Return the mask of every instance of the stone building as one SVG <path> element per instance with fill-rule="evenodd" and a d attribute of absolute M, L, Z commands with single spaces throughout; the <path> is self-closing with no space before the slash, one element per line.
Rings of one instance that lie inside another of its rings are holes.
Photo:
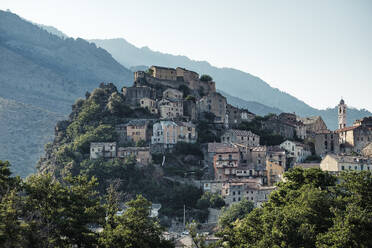
<path fill-rule="evenodd" d="M 249 146 L 259 146 L 260 138 L 259 136 L 255 134 L 250 131 L 233 129 L 228 129 L 221 137 L 222 144 L 223 143 L 235 143 L 244 145 Z"/>
<path fill-rule="evenodd" d="M 289 126 L 291 126 L 295 129 L 295 133 L 298 138 L 305 139 L 307 135 L 306 131 L 306 127 L 303 123 L 302 121 L 298 120 L 296 115 L 291 113 L 280 113 L 278 117 L 279 121 Z"/>
<path fill-rule="evenodd" d="M 320 164 L 320 168 L 324 171 L 327 171 L 336 173 L 347 170 L 358 171 L 372 171 L 372 161 L 368 157 L 356 156 L 345 155 L 327 154 Z"/>
<path fill-rule="evenodd" d="M 156 93 L 154 89 L 150 87 L 146 86 L 135 86 L 131 87 L 123 87 L 122 92 L 125 98 L 125 102 L 133 106 L 139 106 L 140 104 L 140 100 L 144 98 L 155 99 L 156 97 Z"/>
<path fill-rule="evenodd" d="M 141 140 L 148 142 L 150 139 L 152 134 L 152 130 L 151 125 L 152 120 L 144 119 L 133 119 L 128 122 L 128 123 L 116 126 L 116 130 L 118 133 L 120 138 L 120 142 L 125 143 L 129 142 L 133 142 L 135 143 Z"/>
<path fill-rule="evenodd" d="M 267 183 L 268 186 L 272 186 L 279 182 L 280 182 L 283 180 L 283 176 L 285 169 L 285 165 L 280 165 L 277 163 L 273 161 L 268 159 L 266 162 Z"/>
<path fill-rule="evenodd" d="M 183 99 L 183 93 L 180 91 L 176 89 L 169 88 L 167 89 L 163 92 L 163 99 L 175 99 L 179 100 Z"/>
<path fill-rule="evenodd" d="M 313 137 L 314 137 L 315 154 L 319 156 L 324 156 L 325 154 L 332 153 L 338 154 L 340 146 L 339 145 L 339 136 L 337 132 L 335 132 L 328 130 L 323 130 L 315 133 Z"/>
<path fill-rule="evenodd" d="M 163 67 L 157 66 L 151 66 L 148 73 L 142 71 L 138 71 L 134 73 L 134 77 L 136 85 L 146 85 L 166 87 L 177 89 L 181 86 L 186 86 L 190 89 L 206 95 L 212 92 L 216 92 L 215 82 L 211 81 L 207 82 L 201 81 L 197 73 L 183 68 L 177 67 L 176 69 L 172 68 Z"/>
<path fill-rule="evenodd" d="M 312 117 L 298 118 L 298 120 L 303 121 L 301 122 L 305 125 L 307 134 L 310 135 L 317 132 L 328 129 L 325 123 L 321 117 L 319 116 L 314 116 Z"/>
<path fill-rule="evenodd" d="M 216 123 L 223 124 L 225 123 L 226 113 L 226 107 L 227 103 L 226 98 L 219 93 L 213 92 L 205 96 L 197 102 L 197 109 L 199 114 L 201 115 L 206 112 L 213 113 L 215 117 L 214 122 Z"/>
<path fill-rule="evenodd" d="M 119 147 L 117 153 L 117 157 L 120 158 L 128 158 L 133 157 L 139 165 L 148 165 L 152 162 L 152 158 L 149 147 Z"/>
<path fill-rule="evenodd" d="M 197 139 L 196 126 L 190 122 L 168 121 L 161 121 L 153 124 L 153 135 L 151 139 L 151 145 L 158 145 L 164 148 L 171 148 L 179 142 L 195 143 Z"/>
<path fill-rule="evenodd" d="M 229 182 L 225 182 L 222 186 L 221 196 L 222 196 L 226 204 L 226 205 L 230 206 L 243 200 L 243 199 L 247 199 L 249 201 L 253 202 L 255 207 L 260 207 L 263 203 L 268 201 L 269 196 L 272 191 L 275 190 L 275 187 L 269 187 L 260 185 L 255 182 L 247 181 L 231 181 Z"/>
<path fill-rule="evenodd" d="M 311 155 L 310 149 L 305 145 L 299 142 L 292 141 L 288 140 L 286 140 L 279 146 L 282 148 L 286 150 L 288 155 L 288 157 L 293 157 L 295 160 L 295 162 L 303 162 L 307 157 Z"/>
<path fill-rule="evenodd" d="M 183 107 L 183 103 L 182 99 L 163 99 L 158 102 L 158 107 L 161 119 L 170 119 L 183 117 L 184 108 Z"/>
<path fill-rule="evenodd" d="M 336 130 L 336 133 L 338 133 L 339 137 L 340 148 L 341 152 L 347 152 L 346 148 L 349 147 L 353 151 L 359 153 L 370 143 L 372 142 L 372 127 L 360 125 L 361 126 L 354 126 Z"/>
<path fill-rule="evenodd" d="M 140 100 L 140 105 L 143 109 L 144 108 L 148 109 L 150 113 L 155 114 L 157 114 L 158 113 L 157 104 L 155 100 L 148 98 L 143 98 L 141 99 Z"/>
<path fill-rule="evenodd" d="M 238 168 L 240 160 L 240 156 L 239 149 L 235 147 L 219 147 L 221 148 L 216 148 L 216 151 L 213 160 L 215 176 L 215 180 L 220 180 L 225 181 L 229 179 L 234 178 L 236 173 L 236 168 Z"/>
<path fill-rule="evenodd" d="M 279 135 L 283 137 L 288 139 L 292 139 L 295 137 L 296 133 L 296 128 L 294 125 L 290 124 L 289 123 L 279 119 L 279 117 L 275 115 L 271 115 L 268 119 L 261 122 L 262 129 L 270 131 L 275 135 Z"/>
<path fill-rule="evenodd" d="M 149 70 L 152 74 L 151 76 L 155 78 L 167 80 L 176 81 L 177 79 L 177 74 L 175 69 L 173 68 L 164 67 L 158 66 L 151 66 Z"/>
<path fill-rule="evenodd" d="M 90 145 L 90 159 L 107 158 L 112 158 L 116 157 L 116 142 L 92 142 Z"/>
<path fill-rule="evenodd" d="M 247 110 L 245 109 L 240 109 L 236 107 L 229 104 L 227 104 L 226 107 L 227 121 L 229 125 L 229 127 L 240 124 L 242 121 L 246 121 L 248 122 L 252 121 L 255 117 L 255 115 Z"/>

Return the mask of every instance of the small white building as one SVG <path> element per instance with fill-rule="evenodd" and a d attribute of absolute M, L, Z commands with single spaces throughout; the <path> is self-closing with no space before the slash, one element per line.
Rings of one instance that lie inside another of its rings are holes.
<path fill-rule="evenodd" d="M 90 145 L 90 159 L 107 158 L 112 158 L 116 157 L 116 142 L 92 142 Z"/>
<path fill-rule="evenodd" d="M 295 158 L 295 162 L 299 163 L 304 161 L 307 157 L 311 155 L 311 153 L 307 146 L 299 142 L 287 140 L 280 144 L 280 147 L 286 150 L 288 154 L 288 157 L 292 157 Z"/>

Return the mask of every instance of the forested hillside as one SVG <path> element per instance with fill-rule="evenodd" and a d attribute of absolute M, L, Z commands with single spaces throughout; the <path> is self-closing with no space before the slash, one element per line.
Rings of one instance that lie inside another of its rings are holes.
<path fill-rule="evenodd" d="M 0 104 L 1 111 L 0 122 L 3 128 L 0 130 L 2 134 L 1 138 L 0 159 L 10 160 L 16 173 L 25 176 L 35 170 L 35 164 L 43 149 L 44 144 L 51 138 L 56 120 L 68 114 L 75 99 L 84 96 L 86 91 L 92 90 L 101 82 L 113 82 L 120 86 L 131 83 L 133 79 L 132 72 L 116 62 L 108 52 L 82 39 L 62 38 L 51 33 L 29 22 L 10 12 L 0 11 L 0 96 L 2 100 Z"/>

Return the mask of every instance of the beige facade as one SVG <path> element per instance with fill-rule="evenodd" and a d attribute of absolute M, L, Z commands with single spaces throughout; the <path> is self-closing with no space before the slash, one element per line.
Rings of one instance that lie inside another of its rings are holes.
<path fill-rule="evenodd" d="M 152 130 L 150 126 L 149 127 L 150 123 L 148 120 L 142 119 L 135 119 L 137 120 L 132 120 L 127 123 L 126 126 L 126 141 L 130 141 L 137 142 L 141 140 L 145 141 L 145 142 L 149 141 L 152 134 Z"/>
<path fill-rule="evenodd" d="M 149 147 L 120 147 L 118 148 L 117 157 L 120 158 L 125 158 L 134 157 L 134 158 L 138 164 L 144 165 L 148 165 L 152 162 L 152 158 Z"/>
<path fill-rule="evenodd" d="M 170 68 L 158 66 L 152 66 L 151 65 L 150 70 L 152 73 L 152 77 L 165 80 L 170 80 L 174 81 L 177 80 L 177 74 L 175 69 L 174 68 Z"/>
<path fill-rule="evenodd" d="M 199 80 L 199 74 L 193 71 L 188 70 L 184 68 L 178 67 L 176 69 L 177 78 L 181 78 L 182 80 L 186 82 L 197 81 Z"/>
<path fill-rule="evenodd" d="M 157 114 L 158 112 L 156 101 L 152 99 L 148 98 L 144 98 L 140 99 L 140 105 L 142 108 L 146 108 L 147 109 L 153 114 Z"/>
<path fill-rule="evenodd" d="M 163 99 L 158 102 L 158 106 L 160 114 L 160 116 L 162 119 L 166 119 L 179 118 L 183 116 L 183 102 L 182 100 L 174 99 Z"/>
<path fill-rule="evenodd" d="M 333 154 L 329 154 L 320 162 L 320 167 L 323 171 L 327 171 L 336 173 L 347 170 L 358 171 L 372 171 L 372 162 L 369 158 L 360 156 L 338 155 Z"/>
<path fill-rule="evenodd" d="M 215 92 L 211 93 L 199 100 L 197 104 L 197 108 L 199 113 L 202 114 L 205 112 L 209 112 L 214 114 L 215 118 L 214 122 L 217 123 L 223 124 L 225 123 L 226 113 L 226 107 L 227 103 L 226 98 L 219 93 Z"/>
<path fill-rule="evenodd" d="M 371 157 L 372 159 L 372 143 L 370 143 L 365 147 L 363 148 L 362 153 L 363 156 Z"/>
<path fill-rule="evenodd" d="M 233 129 L 228 129 L 221 137 L 222 144 L 223 143 L 235 143 L 244 145 L 249 146 L 259 146 L 260 138 L 259 136 L 255 134 L 250 131 Z"/>
<path fill-rule="evenodd" d="M 90 159 L 107 158 L 112 158 L 116 157 L 116 142 L 92 142 L 90 145 Z"/>
<path fill-rule="evenodd" d="M 160 145 L 166 148 L 171 148 L 179 142 L 195 143 L 197 139 L 196 126 L 190 122 L 161 121 L 153 124 L 153 135 L 151 141 L 151 145 Z"/>

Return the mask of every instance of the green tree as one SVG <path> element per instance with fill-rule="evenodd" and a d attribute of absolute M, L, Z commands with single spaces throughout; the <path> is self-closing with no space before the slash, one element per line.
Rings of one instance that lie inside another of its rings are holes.
<path fill-rule="evenodd" d="M 223 228 L 227 227 L 233 224 L 237 219 L 241 219 L 243 218 L 253 210 L 254 206 L 252 202 L 247 200 L 248 199 L 244 199 L 238 203 L 234 204 L 227 208 L 223 208 L 222 213 L 219 218 L 219 225 Z"/>
<path fill-rule="evenodd" d="M 25 193 L 26 193 L 23 217 L 27 222 L 29 226 L 29 232 L 27 237 L 30 247 L 70 247 L 73 245 L 80 247 L 93 247 L 97 242 L 97 234 L 88 228 L 90 226 L 97 225 L 103 221 L 103 212 L 100 203 L 100 199 L 94 189 L 97 185 L 95 177 L 90 180 L 83 176 L 73 177 L 67 177 L 63 183 L 56 180 L 50 175 L 40 175 L 29 176 L 25 184 Z"/>
<path fill-rule="evenodd" d="M 128 207 L 121 216 L 115 216 L 115 225 L 106 225 L 100 236 L 99 242 L 101 247 L 115 247 L 138 248 L 154 248 L 158 247 L 160 248 L 173 247 L 172 243 L 163 239 L 161 235 L 162 231 L 161 227 L 155 219 L 150 217 L 149 216 L 152 204 L 140 195 L 137 198 L 131 201 L 126 204 Z"/>
<path fill-rule="evenodd" d="M 279 184 L 277 189 L 270 195 L 269 200 L 262 208 L 254 210 L 244 218 L 238 220 L 219 234 L 224 240 L 220 243 L 230 247 L 323 247 L 371 247 L 372 224 L 371 197 L 372 176 L 370 172 L 352 172 L 344 173 L 337 179 L 340 183 L 336 184 L 336 177 L 318 169 L 294 169 L 285 174 L 286 181 Z"/>
<path fill-rule="evenodd" d="M 213 80 L 213 78 L 211 76 L 204 74 L 202 76 L 201 74 L 200 80 L 204 82 L 209 82 Z"/>

